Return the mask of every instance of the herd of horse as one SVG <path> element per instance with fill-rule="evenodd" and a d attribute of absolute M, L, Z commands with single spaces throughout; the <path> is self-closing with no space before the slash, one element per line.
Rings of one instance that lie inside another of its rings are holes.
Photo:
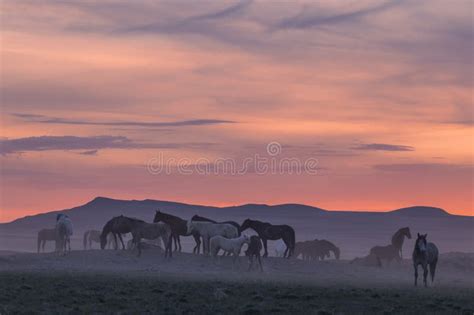
<path fill-rule="evenodd" d="M 262 271 L 261 251 L 264 251 L 263 258 L 268 256 L 267 240 L 282 240 L 285 247 L 281 256 L 287 258 L 301 256 L 303 260 L 323 260 L 330 257 L 331 251 L 336 259 L 340 259 L 340 249 L 328 240 L 312 240 L 300 242 L 295 242 L 295 231 L 290 225 L 276 225 L 256 220 L 246 219 L 241 225 L 233 221 L 218 222 L 211 219 L 195 215 L 189 220 L 185 220 L 177 216 L 157 210 L 152 224 L 142 220 L 121 215 L 112 218 L 104 226 L 102 231 L 92 230 L 84 232 L 84 249 L 91 248 L 93 242 L 100 243 L 101 249 L 110 248 L 118 249 L 120 241 L 122 249 L 126 248 L 122 236 L 128 233 L 132 234 L 131 247 L 138 249 L 138 256 L 142 254 L 143 240 L 161 240 L 165 251 L 164 256 L 171 258 L 173 251 L 172 246 L 174 241 L 174 251 L 182 251 L 180 236 L 192 236 L 196 244 L 193 249 L 193 253 L 200 254 L 201 244 L 203 254 L 217 257 L 221 250 L 227 255 L 232 255 L 235 262 L 244 244 L 247 244 L 246 255 L 249 259 L 249 271 L 252 267 L 255 257 Z M 423 280 L 426 287 L 428 270 L 433 282 L 438 258 L 438 250 L 435 244 L 427 242 L 427 235 L 418 234 L 412 257 L 415 274 L 415 287 L 417 283 L 419 264 L 423 269 Z M 64 255 L 71 250 L 70 243 L 70 238 L 72 234 L 72 222 L 66 214 L 58 214 L 56 220 L 56 227 L 52 229 L 44 229 L 38 232 L 38 252 L 44 251 L 45 241 L 50 240 L 56 241 L 56 251 Z M 394 260 L 400 263 L 402 259 L 402 249 L 405 238 L 411 239 L 410 229 L 406 227 L 398 230 L 393 236 L 389 245 L 372 247 L 366 259 L 374 259 L 380 267 L 383 259 L 389 263 Z M 241 233 L 251 228 L 257 234 L 250 237 Z"/>

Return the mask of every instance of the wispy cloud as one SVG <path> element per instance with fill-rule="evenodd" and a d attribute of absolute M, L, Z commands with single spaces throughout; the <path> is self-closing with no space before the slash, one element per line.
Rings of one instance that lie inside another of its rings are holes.
<path fill-rule="evenodd" d="M 53 117 L 49 117 L 41 115 L 35 115 L 19 113 L 13 113 L 12 115 L 25 121 L 38 123 L 49 124 L 79 125 L 89 125 L 112 126 L 146 127 L 176 127 L 199 126 L 236 123 L 235 121 L 214 119 L 199 119 L 165 122 L 151 122 L 129 121 L 97 121 L 78 119 L 70 119 Z"/>
<path fill-rule="evenodd" d="M 98 151 L 96 148 L 95 150 L 91 150 L 80 152 L 78 153 L 81 155 L 86 155 L 93 156 L 97 155 Z"/>
<path fill-rule="evenodd" d="M 452 164 L 430 163 L 402 163 L 398 164 L 378 164 L 373 166 L 373 168 L 380 171 L 393 172 L 404 172 L 421 173 L 452 172 L 454 171 L 459 172 L 474 172 L 474 165 L 458 164 Z"/>
<path fill-rule="evenodd" d="M 411 146 L 401 145 L 385 144 L 379 143 L 374 143 L 370 144 L 362 144 L 354 147 L 351 149 L 358 150 L 379 151 L 415 151 L 414 147 Z"/>
<path fill-rule="evenodd" d="M 72 136 L 44 136 L 9 139 L 4 139 L 0 140 L 0 154 L 4 155 L 9 154 L 36 151 L 65 150 L 87 150 L 85 154 L 96 154 L 98 150 L 103 149 L 173 149 L 209 147 L 215 145 L 214 143 L 147 143 L 137 142 L 126 137 L 118 136 L 103 135 L 103 136 L 84 137 Z"/>
<path fill-rule="evenodd" d="M 369 6 L 351 11 L 338 13 L 333 15 L 309 14 L 304 10 L 300 13 L 292 17 L 283 20 L 277 24 L 276 28 L 283 29 L 292 29 L 290 28 L 300 29 L 316 27 L 354 21 L 368 15 L 384 11 L 398 4 L 401 1 L 390 0 L 371 6 Z"/>
<path fill-rule="evenodd" d="M 252 1 L 253 0 L 242 0 L 221 10 L 216 11 L 205 14 L 192 17 L 188 20 L 197 20 L 216 19 L 228 17 L 240 12 L 241 12 L 246 8 L 251 5 Z"/>

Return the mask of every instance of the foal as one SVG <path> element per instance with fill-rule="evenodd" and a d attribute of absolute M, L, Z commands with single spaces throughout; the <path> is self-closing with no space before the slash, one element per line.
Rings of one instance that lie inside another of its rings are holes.
<path fill-rule="evenodd" d="M 263 269 L 261 261 L 261 251 L 263 246 L 262 245 L 261 239 L 257 236 L 254 235 L 250 237 L 250 242 L 246 251 L 245 250 L 245 254 L 249 259 L 249 266 L 248 271 L 250 271 L 252 267 L 253 263 L 253 257 L 255 256 L 257 259 L 260 267 L 260 271 L 263 272 Z"/>
<path fill-rule="evenodd" d="M 218 253 L 220 249 L 233 254 L 233 262 L 234 264 L 240 254 L 243 244 L 249 244 L 250 241 L 248 235 L 242 235 L 239 237 L 230 239 L 219 235 L 217 235 L 210 238 L 210 249 L 212 257 L 217 257 Z"/>

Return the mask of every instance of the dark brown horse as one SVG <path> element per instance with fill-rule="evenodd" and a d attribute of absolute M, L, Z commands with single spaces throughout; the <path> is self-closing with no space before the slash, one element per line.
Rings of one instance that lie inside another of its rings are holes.
<path fill-rule="evenodd" d="M 404 238 L 406 237 L 409 239 L 411 239 L 411 235 L 409 227 L 405 227 L 400 229 L 392 236 L 391 243 L 395 248 L 397 248 L 401 258 L 403 258 L 402 253 L 402 247 L 404 242 Z"/>
<path fill-rule="evenodd" d="M 39 254 L 41 250 L 41 248 L 44 253 L 46 241 L 56 241 L 56 229 L 52 228 L 54 229 L 43 229 L 38 232 L 37 239 L 37 248 Z"/>
<path fill-rule="evenodd" d="M 145 221 L 134 218 L 132 218 L 121 215 L 113 218 L 106 223 L 103 228 L 102 232 L 100 236 L 101 249 L 104 249 L 107 244 L 107 234 L 112 233 L 114 237 L 115 243 L 117 243 L 117 235 L 122 245 L 122 249 L 125 250 L 125 245 L 122 238 L 122 234 L 131 233 L 134 228 L 139 224 L 143 223 Z"/>
<path fill-rule="evenodd" d="M 417 238 L 412 256 L 413 263 L 414 269 L 414 285 L 417 286 L 418 272 L 418 265 L 421 265 L 423 269 L 423 276 L 424 286 L 427 286 L 428 265 L 429 269 L 432 283 L 434 282 L 435 273 L 439 254 L 438 249 L 434 243 L 427 243 L 427 234 L 421 235 L 418 232 Z"/>
<path fill-rule="evenodd" d="M 245 250 L 245 254 L 249 259 L 249 266 L 248 271 L 250 271 L 252 267 L 253 263 L 253 257 L 257 258 L 258 264 L 259 262 L 260 271 L 263 272 L 263 269 L 261 261 L 261 256 L 262 244 L 261 239 L 257 236 L 254 235 L 250 237 L 250 242 L 246 251 Z"/>
<path fill-rule="evenodd" d="M 267 240 L 275 240 L 282 239 L 287 247 L 283 256 L 288 258 L 292 255 L 295 248 L 295 232 L 293 228 L 288 225 L 273 225 L 269 223 L 256 220 L 246 219 L 241 226 L 240 232 L 242 232 L 249 228 L 252 228 L 258 234 L 262 241 L 264 246 L 264 253 L 263 257 L 268 257 L 267 244 Z"/>
<path fill-rule="evenodd" d="M 218 222 L 208 218 L 197 215 L 194 215 L 191 219 L 191 221 L 211 222 L 212 223 L 230 224 L 236 227 L 239 232 L 238 235 L 239 236 L 241 235 L 240 230 L 240 226 L 237 222 L 233 221 Z M 198 235 L 198 238 L 196 240 L 196 245 L 193 250 L 193 253 L 195 253 L 199 254 L 200 252 L 201 239 Z"/>
<path fill-rule="evenodd" d="M 375 255 L 380 261 L 385 260 L 386 260 L 389 265 L 393 259 L 399 263 L 401 263 L 402 260 L 400 256 L 399 257 L 399 252 L 397 248 L 391 244 L 390 245 L 384 246 L 376 246 L 371 248 L 370 251 L 370 255 Z"/>
<path fill-rule="evenodd" d="M 169 225 L 171 232 L 171 237 L 169 237 L 167 245 L 165 249 L 165 257 L 172 257 L 172 252 L 171 247 L 172 243 L 172 239 L 177 239 L 179 246 L 179 250 L 181 250 L 181 246 L 179 236 L 188 236 L 192 235 L 198 244 L 199 239 L 199 235 L 189 234 L 187 226 L 187 221 L 176 216 L 162 212 L 157 209 L 153 222 L 163 222 Z"/>
<path fill-rule="evenodd" d="M 328 254 L 323 256 L 321 259 L 322 260 L 326 257 L 330 258 L 329 257 L 329 252 L 333 252 L 334 255 L 336 260 L 339 260 L 340 256 L 340 249 L 331 242 L 327 240 L 323 239 L 324 240 L 319 240 L 318 245 L 321 249 L 322 252 L 328 253 Z"/>

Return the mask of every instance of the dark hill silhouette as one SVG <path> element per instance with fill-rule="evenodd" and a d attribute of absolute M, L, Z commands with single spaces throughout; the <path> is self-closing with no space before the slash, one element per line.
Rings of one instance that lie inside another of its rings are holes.
<path fill-rule="evenodd" d="M 391 211 L 390 213 L 401 214 L 401 215 L 412 216 L 445 216 L 450 215 L 448 212 L 443 209 L 435 207 L 419 206 L 413 206 L 411 207 L 403 208 Z"/>
<path fill-rule="evenodd" d="M 111 217 L 123 214 L 152 222 L 155 210 L 159 209 L 188 219 L 197 214 L 220 221 L 233 220 L 241 222 L 247 218 L 251 218 L 278 224 L 290 224 L 295 228 L 297 241 L 318 238 L 330 239 L 340 246 L 347 256 L 360 255 L 366 253 L 371 246 L 388 244 L 393 233 L 400 227 L 409 226 L 415 236 L 417 232 L 429 234 L 431 240 L 436 242 L 442 252 L 455 251 L 474 252 L 471 232 L 474 227 L 474 217 L 452 215 L 439 208 L 419 206 L 381 212 L 330 211 L 315 207 L 298 204 L 267 205 L 263 204 L 248 204 L 226 207 L 202 206 L 169 201 L 149 200 L 120 200 L 103 197 L 98 197 L 85 204 L 77 207 L 30 216 L 18 219 L 9 223 L 0 224 L 0 238 L 21 236 L 29 240 L 13 248 L 10 242 L 0 242 L 0 249 L 17 249 L 26 246 L 25 250 L 33 250 L 28 247 L 38 230 L 53 226 L 57 212 L 66 212 L 73 220 L 75 232 L 74 237 L 79 239 L 84 230 L 91 229 L 100 229 Z M 405 246 L 405 255 L 409 255 L 412 248 L 411 239 Z"/>

